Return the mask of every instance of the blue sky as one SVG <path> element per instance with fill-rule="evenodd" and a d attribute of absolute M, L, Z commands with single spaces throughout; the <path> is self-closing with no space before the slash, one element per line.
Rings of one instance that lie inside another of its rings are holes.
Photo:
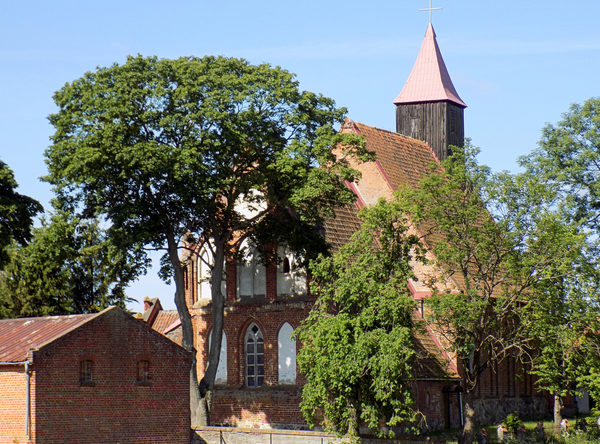
<path fill-rule="evenodd" d="M 156 55 L 167 58 L 186 56 L 221 55 L 246 58 L 253 63 L 269 62 L 295 72 L 302 88 L 327 95 L 346 108 L 350 117 L 365 124 L 394 130 L 394 107 L 392 102 L 401 90 L 416 60 L 428 23 L 428 14 L 417 10 L 428 7 L 428 0 L 376 0 L 369 2 L 331 0 L 287 2 L 266 0 L 178 1 L 92 1 L 30 0 L 0 4 L 0 158 L 14 170 L 21 191 L 47 204 L 52 195 L 50 188 L 38 180 L 46 171 L 43 154 L 53 131 L 46 118 L 55 111 L 52 94 L 66 83 L 98 67 L 124 62 L 128 54 Z M 444 8 L 433 13 L 433 23 L 444 59 L 457 90 L 468 106 L 465 112 L 465 132 L 481 150 L 480 161 L 497 170 L 516 170 L 516 158 L 534 150 L 544 124 L 557 122 L 570 105 L 600 95 L 600 2 L 545 0 L 435 0 L 432 6 Z M 145 295 L 160 297 L 164 305 L 171 308 L 174 288 L 162 285 L 152 270 L 149 275 L 133 286 L 129 294 L 141 301 Z"/>

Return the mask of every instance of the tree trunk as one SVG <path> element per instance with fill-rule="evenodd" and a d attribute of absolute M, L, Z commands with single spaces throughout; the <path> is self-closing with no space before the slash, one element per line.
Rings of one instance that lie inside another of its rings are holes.
<path fill-rule="evenodd" d="M 359 422 L 358 413 L 354 402 L 350 401 L 348 403 L 348 429 L 347 433 L 352 436 L 359 437 L 360 426 Z"/>
<path fill-rule="evenodd" d="M 212 329 L 211 333 L 212 337 L 208 358 L 208 364 L 201 382 L 201 392 L 205 404 L 206 418 L 208 424 L 210 421 L 210 413 L 212 406 L 215 379 L 219 363 L 222 340 L 225 298 L 221 290 L 221 283 L 224 270 L 225 252 L 225 244 L 222 240 L 214 243 L 214 260 L 211 279 L 212 317 Z"/>
<path fill-rule="evenodd" d="M 562 418 L 563 401 L 561 396 L 557 390 L 554 395 L 554 433 L 559 435 L 561 431 L 560 427 L 563 417 Z"/>
<path fill-rule="evenodd" d="M 190 399 L 191 427 L 208 424 L 202 414 L 202 399 L 197 378 L 197 364 L 192 321 L 190 313 L 186 303 L 185 296 L 184 276 L 179 257 L 178 247 L 173 233 L 167 233 L 168 252 L 171 263 L 173 267 L 175 286 L 175 302 L 180 320 L 182 325 L 182 347 L 191 352 L 193 357 L 190 372 Z"/>
<path fill-rule="evenodd" d="M 473 397 L 471 393 L 466 393 L 464 407 L 464 422 L 465 420 L 463 431 L 463 444 L 472 444 L 474 440 L 475 436 L 476 425 L 475 416 L 475 411 L 473 407 Z"/>

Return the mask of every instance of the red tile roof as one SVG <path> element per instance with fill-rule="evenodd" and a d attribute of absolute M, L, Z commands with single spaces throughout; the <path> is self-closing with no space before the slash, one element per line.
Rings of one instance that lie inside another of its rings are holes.
<path fill-rule="evenodd" d="M 104 312 L 99 313 L 82 315 L 56 316 L 31 318 L 10 319 L 0 320 L 0 362 L 5 363 L 25 361 L 28 356 L 28 352 L 33 349 L 38 349 L 77 328 Z"/>
<path fill-rule="evenodd" d="M 331 247 L 332 252 L 337 252 L 341 247 L 349 242 L 352 235 L 359 229 L 362 224 L 361 220 L 357 215 L 359 211 L 357 205 L 347 205 L 349 206 L 338 208 L 335 211 L 336 218 L 328 218 L 325 223 L 325 237 L 326 241 Z"/>
<path fill-rule="evenodd" d="M 173 324 L 177 321 L 179 321 L 179 316 L 177 310 L 163 310 L 159 311 L 153 324 L 152 323 L 152 328 L 156 331 L 162 334 L 168 333 L 167 329 Z"/>
<path fill-rule="evenodd" d="M 412 362 L 414 379 L 451 379 L 460 378 L 454 364 L 434 337 L 433 333 L 426 327 L 423 321 L 419 316 L 415 314 L 414 319 L 417 328 L 412 333 L 414 349 L 416 353 L 414 361 Z"/>
<path fill-rule="evenodd" d="M 382 175 L 394 191 L 404 186 L 416 187 L 422 178 L 431 173 L 430 166 L 433 162 L 440 164 L 438 159 L 427 143 L 386 130 L 366 125 L 347 119 L 343 126 L 341 131 L 351 131 L 365 136 L 366 147 L 377 154 L 377 161 Z M 424 237 L 426 244 L 432 249 L 437 244 L 444 241 L 443 236 L 434 230 L 430 224 L 422 223 L 417 228 Z M 459 288 L 464 288 L 464 281 L 461 276 L 455 274 L 451 277 Z"/>
<path fill-rule="evenodd" d="M 431 24 L 429 24 L 419 55 L 411 73 L 402 91 L 394 101 L 394 104 L 442 101 L 447 100 L 455 103 L 462 107 L 467 106 L 460 98 L 455 88 L 449 75 L 436 40 L 436 34 Z"/>
<path fill-rule="evenodd" d="M 430 172 L 428 166 L 433 162 L 440 163 L 436 156 L 427 143 L 387 130 L 369 126 L 348 119 L 344 125 L 344 131 L 350 130 L 365 136 L 367 148 L 376 153 L 378 162 L 382 169 L 382 173 L 395 191 L 403 185 L 415 187 L 422 178 Z"/>

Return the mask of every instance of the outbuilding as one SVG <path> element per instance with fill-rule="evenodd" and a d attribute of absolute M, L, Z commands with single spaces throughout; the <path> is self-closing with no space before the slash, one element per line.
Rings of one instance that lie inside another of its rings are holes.
<path fill-rule="evenodd" d="M 26 443 L 189 443 L 190 431 L 189 372 L 192 358 L 190 353 L 172 341 L 118 308 L 112 307 L 95 314 L 0 320 L 0 444 L 17 442 Z"/>

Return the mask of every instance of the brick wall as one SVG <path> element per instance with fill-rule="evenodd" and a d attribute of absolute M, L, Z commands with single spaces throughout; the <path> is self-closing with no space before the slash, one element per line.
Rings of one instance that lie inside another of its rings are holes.
<path fill-rule="evenodd" d="M 215 391 L 213 410 L 211 414 L 211 421 L 213 425 L 233 426 L 247 428 L 278 428 L 307 430 L 308 428 L 299 408 L 302 388 L 298 386 L 285 386 L 264 386 L 259 388 L 245 389 L 229 386 L 219 386 Z"/>
<path fill-rule="evenodd" d="M 338 444 L 351 442 L 350 438 L 341 438 L 322 432 L 306 431 L 267 430 L 245 429 L 238 429 L 222 427 L 198 427 L 191 444 L 221 444 L 224 442 L 230 444 Z M 403 437 L 391 439 L 361 438 L 360 444 L 445 444 L 446 440 L 442 437 L 435 437 L 415 436 L 409 438 Z"/>
<path fill-rule="evenodd" d="M 24 366 L 19 365 L 17 366 L 0 366 L 0 444 L 11 443 L 16 439 L 24 443 L 28 440 L 25 433 L 26 421 L 26 378 L 24 370 Z"/>
<path fill-rule="evenodd" d="M 271 430 L 243 429 L 239 428 L 217 427 L 198 427 L 192 440 L 192 444 L 221 444 L 224 442 L 228 444 L 334 444 L 338 444 L 350 442 L 349 438 L 339 438 L 333 435 L 321 432 L 301 431 Z M 443 444 L 433 442 L 430 444 Z M 392 444 L 388 442 L 385 444 Z"/>
<path fill-rule="evenodd" d="M 278 335 L 280 329 L 287 321 L 295 330 L 307 316 L 312 303 L 305 298 L 297 301 L 271 300 L 264 298 L 260 301 L 244 301 L 226 302 L 224 329 L 227 339 L 227 386 L 219 386 L 215 391 L 214 409 L 211 415 L 211 422 L 221 424 L 233 424 L 254 427 L 261 425 L 298 427 L 305 424 L 299 409 L 301 386 L 307 381 L 296 368 L 296 385 L 278 385 Z M 251 323 L 256 323 L 262 332 L 264 343 L 265 381 L 263 387 L 255 388 L 245 388 L 244 342 L 246 332 Z M 199 379 L 201 378 L 208 358 L 208 336 L 212 327 L 211 310 L 209 306 L 199 309 L 192 309 L 198 362 Z"/>
<path fill-rule="evenodd" d="M 502 422 L 508 414 L 517 411 L 522 419 L 538 419 L 550 413 L 547 393 L 536 390 L 536 377 L 529 372 L 530 368 L 513 357 L 509 356 L 492 368 L 488 367 L 482 373 L 479 379 L 478 384 L 473 394 L 473 402 L 479 422 L 489 424 Z M 463 363 L 459 360 L 458 365 L 459 374 L 464 374 Z"/>
<path fill-rule="evenodd" d="M 423 430 L 437 430 L 445 428 L 460 427 L 460 402 L 458 393 L 444 393 L 444 388 L 458 382 L 446 381 L 438 381 L 426 380 L 424 381 L 417 381 L 412 384 L 413 395 L 417 406 L 419 410 L 423 415 L 418 420 Z"/>
<path fill-rule="evenodd" d="M 37 443 L 162 443 L 188 443 L 190 435 L 189 382 L 190 355 L 168 339 L 151 330 L 143 323 L 117 309 L 113 309 L 89 322 L 65 337 L 34 353 L 33 359 L 37 389 L 35 396 L 35 414 L 37 419 L 35 429 Z M 88 386 L 80 384 L 80 361 L 85 359 L 93 361 L 93 385 Z M 137 383 L 138 360 L 149 360 L 150 383 Z"/>

